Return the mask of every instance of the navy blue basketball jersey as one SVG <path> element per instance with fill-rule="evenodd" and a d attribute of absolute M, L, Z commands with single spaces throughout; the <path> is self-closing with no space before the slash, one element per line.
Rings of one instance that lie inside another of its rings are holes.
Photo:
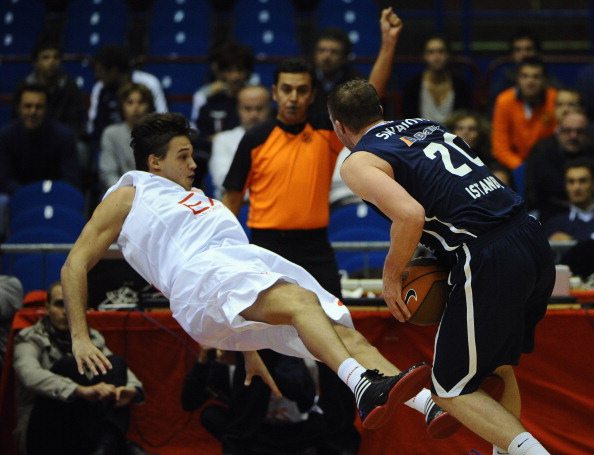
<path fill-rule="evenodd" d="M 375 154 L 392 165 L 396 181 L 425 208 L 425 222 L 421 242 L 437 253 L 452 251 L 463 243 L 468 242 L 512 216 L 523 206 L 523 200 L 519 195 L 498 180 L 462 139 L 447 131 L 442 125 L 426 119 L 415 118 L 382 123 L 369 130 L 354 147 L 353 152 L 366 151 Z"/>

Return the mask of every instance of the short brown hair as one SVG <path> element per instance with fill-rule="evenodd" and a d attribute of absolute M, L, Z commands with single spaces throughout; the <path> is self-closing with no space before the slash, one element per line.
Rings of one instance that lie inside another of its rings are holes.
<path fill-rule="evenodd" d="M 132 137 L 131 146 L 133 150 L 135 159 L 136 169 L 143 171 L 148 171 L 148 164 L 147 162 L 149 155 L 154 154 L 163 159 L 167 151 L 167 147 L 171 139 L 177 136 L 185 136 L 191 139 L 193 135 L 193 130 L 191 129 L 187 120 L 182 114 L 176 113 L 153 113 L 147 115 L 139 124 L 132 129 Z"/>
<path fill-rule="evenodd" d="M 355 132 L 359 132 L 365 127 L 372 123 L 383 119 L 383 114 L 380 99 L 374 87 L 367 81 L 360 79 L 355 79 L 342 84 L 337 87 L 329 94 L 327 103 L 329 112 L 333 120 L 338 120 L 346 127 Z"/>

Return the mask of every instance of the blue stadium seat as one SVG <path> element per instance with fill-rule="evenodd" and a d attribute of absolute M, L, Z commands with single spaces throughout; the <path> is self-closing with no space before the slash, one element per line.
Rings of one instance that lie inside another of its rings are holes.
<path fill-rule="evenodd" d="M 70 233 L 77 238 L 87 221 L 81 212 L 67 206 L 55 205 L 41 205 L 32 207 L 14 214 L 10 218 L 10 232 L 15 232 L 33 227 L 49 227 L 58 229 Z"/>
<path fill-rule="evenodd" d="M 4 55 L 11 54 L 30 54 L 42 28 L 45 11 L 42 1 L 20 0 L 0 1 L 0 18 L 2 21 L 2 28 L 0 32 L 0 54 Z"/>
<path fill-rule="evenodd" d="M 18 190 L 11 196 L 9 204 L 11 216 L 16 216 L 17 213 L 30 209 L 35 206 L 58 205 L 63 206 L 67 206 L 83 214 L 85 203 L 84 197 L 81 191 L 65 181 L 53 180 L 45 180 L 32 183 L 23 187 Z"/>
<path fill-rule="evenodd" d="M 59 278 L 60 269 L 66 259 L 67 253 L 7 253 L 2 256 L 3 273 L 17 276 L 23 284 L 25 293 L 35 289 L 44 289 L 52 282 Z M 51 243 L 73 243 L 77 237 L 71 233 L 56 228 L 44 227 L 33 227 L 27 229 L 23 229 L 13 233 L 6 239 L 5 244 L 28 244 Z"/>
<path fill-rule="evenodd" d="M 356 242 L 379 241 L 390 241 L 390 222 L 364 203 L 352 203 L 333 209 L 330 215 L 330 220 L 328 228 L 328 234 L 331 242 Z M 370 271 L 381 270 L 387 251 L 380 251 L 336 251 L 336 257 L 340 270 L 346 271 L 349 276 L 368 276 Z"/>
<path fill-rule="evenodd" d="M 65 261 L 66 257 L 66 253 L 49 253 L 44 256 L 37 254 L 33 254 L 21 255 L 12 263 L 10 271 L 11 275 L 16 276 L 21 281 L 25 293 L 30 291 L 48 288 L 50 284 L 60 279 L 60 271 Z"/>
<path fill-rule="evenodd" d="M 62 66 L 66 74 L 73 78 L 83 92 L 90 93 L 95 82 L 96 81 L 93 66 L 88 58 L 83 60 L 71 61 L 63 61 Z"/>
<path fill-rule="evenodd" d="M 293 5 L 290 0 L 238 0 L 235 10 L 235 28 L 234 35 L 237 40 L 252 47 L 255 55 L 268 56 L 291 56 L 300 54 L 300 50 L 297 44 L 297 39 Z"/>
<path fill-rule="evenodd" d="M 128 18 L 128 8 L 125 1 L 119 0 L 77 0 L 70 2 L 67 11 L 67 20 L 65 29 L 64 52 L 69 53 L 80 53 L 94 55 L 99 48 L 107 44 L 124 44 Z"/>
<path fill-rule="evenodd" d="M 155 2 L 152 13 L 152 22 L 149 28 L 149 54 L 156 55 L 205 55 L 208 51 L 208 46 L 210 42 L 210 27 L 211 9 L 210 2 L 202 0 L 186 0 L 182 1 L 161 1 Z"/>
<path fill-rule="evenodd" d="M 151 62 L 143 65 L 141 69 L 152 74 L 159 79 L 163 88 L 168 95 L 176 94 L 177 95 L 191 95 L 207 81 L 208 66 L 206 63 L 202 64 L 176 63 L 155 63 Z M 171 107 L 170 105 L 170 111 L 175 112 Z"/>
<path fill-rule="evenodd" d="M 30 62 L 1 62 L 0 58 L 0 93 L 12 94 L 20 83 L 21 83 L 32 70 L 32 66 Z M 8 102 L 6 106 L 8 109 L 8 117 L 4 120 L 9 121 L 11 113 L 10 110 L 10 105 Z"/>
<path fill-rule="evenodd" d="M 353 45 L 353 52 L 355 56 L 375 56 L 379 48 L 380 39 L 379 24 L 380 12 L 374 0 L 325 0 L 320 3 L 317 13 L 318 24 L 321 29 L 328 27 L 339 27 L 343 29 L 348 33 Z"/>
<path fill-rule="evenodd" d="M 347 229 L 359 227 L 363 229 L 361 232 L 361 238 L 354 240 L 371 240 L 382 241 L 389 240 L 389 232 L 391 223 L 385 218 L 372 209 L 364 203 L 353 203 L 337 207 L 331 211 L 328 229 L 330 241 L 335 240 L 335 235 Z M 383 233 L 379 238 L 370 238 L 365 233 L 365 228 L 376 229 L 376 234 Z"/>
<path fill-rule="evenodd" d="M 385 250 L 375 251 L 337 251 L 336 254 L 339 270 L 344 270 L 350 276 L 368 277 L 370 272 L 381 270 L 387 253 Z M 355 242 L 378 241 L 389 241 L 389 230 L 378 226 L 368 225 L 358 225 L 350 226 L 346 225 L 341 229 L 336 231 L 329 235 L 331 242 Z"/>

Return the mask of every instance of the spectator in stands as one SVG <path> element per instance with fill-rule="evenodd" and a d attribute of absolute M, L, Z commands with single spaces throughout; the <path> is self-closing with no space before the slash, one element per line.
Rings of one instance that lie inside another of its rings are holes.
<path fill-rule="evenodd" d="M 130 145 L 132 128 L 137 125 L 144 116 L 155 111 L 153 96 L 150 90 L 144 85 L 131 82 L 121 87 L 118 93 L 118 97 L 124 121 L 107 127 L 103 132 L 101 139 L 101 147 L 99 157 L 99 178 L 104 190 L 115 184 L 122 174 L 130 170 L 135 170 L 135 163 L 132 149 Z"/>
<path fill-rule="evenodd" d="M 342 28 L 330 27 L 321 31 L 315 42 L 313 57 L 313 64 L 317 80 L 316 85 L 316 93 L 314 99 L 309 109 L 309 116 L 312 118 L 319 115 L 327 116 L 326 97 L 335 86 L 352 79 L 365 77 L 349 64 L 349 57 L 352 51 L 352 44 L 347 34 Z"/>
<path fill-rule="evenodd" d="M 15 96 L 18 109 L 18 119 L 11 122 L 3 127 L 0 131 L 0 191 L 10 195 L 24 185 L 40 180 L 65 180 L 79 188 L 81 179 L 77 153 L 75 133 L 71 128 L 47 117 L 47 95 L 44 86 L 35 84 L 25 84 L 19 88 Z"/>
<path fill-rule="evenodd" d="M 424 70 L 410 79 L 405 85 L 402 98 L 402 118 L 424 117 L 442 123 L 454 110 L 471 107 L 471 98 L 472 94 L 469 82 L 450 69 L 449 62 L 450 54 L 449 45 L 445 38 L 438 36 L 432 36 L 425 41 L 423 47 L 423 58 L 425 65 Z"/>
<path fill-rule="evenodd" d="M 126 366 L 124 359 L 111 353 L 100 332 L 90 329 L 91 340 L 111 361 L 113 368 L 104 375 L 98 377 L 91 374 L 79 375 L 75 359 L 71 354 L 72 344 L 65 311 L 61 284 L 57 281 L 48 288 L 47 314 L 31 327 L 21 330 L 15 339 L 14 361 L 17 389 L 17 435 L 21 451 L 29 455 L 55 453 L 78 454 L 86 453 L 119 455 L 127 452 L 142 453 L 139 448 L 126 442 L 125 436 L 130 422 L 130 405 L 144 399 L 142 384 Z"/>
<path fill-rule="evenodd" d="M 214 46 L 211 50 L 209 56 L 210 67 L 214 75 L 215 80 L 203 86 L 194 94 L 192 107 L 191 122 L 198 129 L 198 136 L 197 141 L 194 145 L 194 158 L 197 163 L 195 185 L 201 187 L 211 153 L 213 135 L 217 133 L 234 128 L 240 124 L 237 108 L 237 97 L 239 92 L 250 80 L 254 65 L 254 57 L 250 47 L 231 41 L 227 41 Z"/>
<path fill-rule="evenodd" d="M 240 433 L 234 437 L 236 443 L 233 450 L 226 445 L 224 453 L 253 454 L 303 454 L 307 449 L 311 450 L 323 437 L 323 427 L 320 409 L 315 406 L 316 388 L 313 375 L 303 359 L 295 357 L 281 356 L 276 363 L 268 362 L 271 374 L 283 396 L 279 398 L 272 395 L 267 385 L 257 377 L 250 386 L 259 389 L 260 393 L 250 395 L 253 399 L 248 404 L 248 409 L 262 417 L 246 420 L 246 425 L 238 429 Z M 188 412 L 202 407 L 208 399 L 212 400 L 201 410 L 200 419 L 202 426 L 225 444 L 227 437 L 228 425 L 233 414 L 231 410 L 235 402 L 233 392 L 244 387 L 243 382 L 237 373 L 245 368 L 242 355 L 237 355 L 237 365 L 229 353 L 214 349 L 203 349 L 197 361 L 185 378 L 181 398 L 183 408 Z M 270 350 L 259 351 L 264 357 L 269 356 Z M 269 396 L 269 400 L 261 400 L 260 396 Z"/>
<path fill-rule="evenodd" d="M 489 165 L 493 160 L 490 148 L 490 141 L 491 129 L 490 122 L 483 116 L 477 112 L 464 109 L 454 111 L 451 115 L 447 117 L 443 123 L 449 131 L 463 139 L 485 164 Z"/>
<path fill-rule="evenodd" d="M 47 94 L 47 113 L 48 117 L 70 126 L 80 139 L 84 134 L 86 115 L 85 104 L 82 92 L 73 78 L 66 74 L 62 67 L 62 49 L 58 43 L 42 40 L 35 47 L 32 54 L 33 71 L 24 80 L 24 84 L 37 84 L 45 86 Z M 19 106 L 15 105 L 13 111 L 17 112 Z"/>
<path fill-rule="evenodd" d="M 11 327 L 14 315 L 22 306 L 23 302 L 23 288 L 21 283 L 17 277 L 2 274 L 0 277 L 0 377 L 1 377 L 4 364 L 4 358 L 6 351 L 6 344 Z"/>
<path fill-rule="evenodd" d="M 143 71 L 133 69 L 128 52 L 124 47 L 116 45 L 107 45 L 98 50 L 94 58 L 94 68 L 97 81 L 92 88 L 88 116 L 87 133 L 88 131 L 95 151 L 97 147 L 104 129 L 108 126 L 122 121 L 122 115 L 117 95 L 120 88 L 127 83 L 132 82 L 145 85 L 152 93 L 156 112 L 167 112 L 168 108 L 165 96 L 159 80 L 155 76 Z"/>
<path fill-rule="evenodd" d="M 208 57 L 210 68 L 214 76 L 214 80 L 202 86 L 194 93 L 190 123 L 199 128 L 198 121 L 204 106 L 210 101 L 215 104 L 210 108 L 215 112 L 220 109 L 223 113 L 219 114 L 211 113 L 209 108 L 205 109 L 201 124 L 206 133 L 211 135 L 217 132 L 231 128 L 240 123 L 235 109 L 237 97 L 240 89 L 250 80 L 254 66 L 254 57 L 251 48 L 233 41 L 227 41 L 213 46 Z"/>
<path fill-rule="evenodd" d="M 544 223 L 544 228 L 550 240 L 574 240 L 579 241 L 594 240 L 594 160 L 590 158 L 580 158 L 568 161 L 564 168 L 565 186 L 569 207 L 565 212 L 556 215 Z"/>
<path fill-rule="evenodd" d="M 579 111 L 574 111 L 568 113 L 561 119 L 554 135 L 538 142 L 533 148 L 526 162 L 526 201 L 529 209 L 536 212 L 542 223 L 558 212 L 567 210 L 567 198 L 564 179 L 564 166 L 567 162 L 576 158 L 587 157 L 594 158 L 594 146 L 588 134 L 588 120 L 585 114 Z"/>
<path fill-rule="evenodd" d="M 512 171 L 521 165 L 527 157 L 536 142 L 554 133 L 556 125 L 555 112 L 556 89 L 547 85 L 545 64 L 538 58 L 525 59 L 519 64 L 516 85 L 503 91 L 496 99 L 493 115 L 492 126 L 492 150 L 494 158 Z"/>
<path fill-rule="evenodd" d="M 516 85 L 518 68 L 520 63 L 526 58 L 534 58 L 540 56 L 541 48 L 540 40 L 527 28 L 520 28 L 512 37 L 509 43 L 509 60 L 512 66 L 504 70 L 499 77 L 490 81 L 489 87 L 488 104 L 489 112 L 492 112 L 495 101 L 498 95 L 505 90 Z"/>
<path fill-rule="evenodd" d="M 568 88 L 558 88 L 555 103 L 555 117 L 558 124 L 562 117 L 569 112 L 578 110 L 583 112 L 584 108 L 580 92 L 574 89 Z"/>
<path fill-rule="evenodd" d="M 270 93 L 268 89 L 260 85 L 248 85 L 241 88 L 237 96 L 237 111 L 241 124 L 232 129 L 220 132 L 214 136 L 212 146 L 212 155 L 209 160 L 208 167 L 212 181 L 213 189 L 213 196 L 217 199 L 221 199 L 223 190 L 222 186 L 240 141 L 246 131 L 270 118 L 272 106 L 272 102 Z"/>

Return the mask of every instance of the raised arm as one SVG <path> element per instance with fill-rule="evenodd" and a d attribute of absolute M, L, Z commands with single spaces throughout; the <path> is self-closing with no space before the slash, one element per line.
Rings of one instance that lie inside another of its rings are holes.
<path fill-rule="evenodd" d="M 374 87 L 381 98 L 385 94 L 385 90 L 391 75 L 395 56 L 395 51 L 398 39 L 403 27 L 402 21 L 394 12 L 391 7 L 382 10 L 380 21 L 381 40 L 380 49 L 369 76 L 369 81 Z"/>
<path fill-rule="evenodd" d="M 134 187 L 125 187 L 115 191 L 99 204 L 90 220 L 84 228 L 69 254 L 61 272 L 61 280 L 64 294 L 65 306 L 73 343 L 72 350 L 80 373 L 84 373 L 84 366 L 88 367 L 96 376 L 100 370 L 104 374 L 111 365 L 106 356 L 91 342 L 86 318 L 87 298 L 87 274 L 101 258 L 120 233 L 124 221 L 130 210 L 135 192 Z"/>
<path fill-rule="evenodd" d="M 422 206 L 399 184 L 395 181 L 391 168 L 387 162 L 372 154 L 365 152 L 358 152 L 351 155 L 343 164 L 341 168 L 341 175 L 346 184 L 358 195 L 363 199 L 375 205 L 392 221 L 390 232 L 390 247 L 384 264 L 383 277 L 383 297 L 389 309 L 396 319 L 402 322 L 410 318 L 411 314 L 401 297 L 401 276 L 407 263 L 411 259 L 420 239 L 424 223 L 425 212 Z"/>

